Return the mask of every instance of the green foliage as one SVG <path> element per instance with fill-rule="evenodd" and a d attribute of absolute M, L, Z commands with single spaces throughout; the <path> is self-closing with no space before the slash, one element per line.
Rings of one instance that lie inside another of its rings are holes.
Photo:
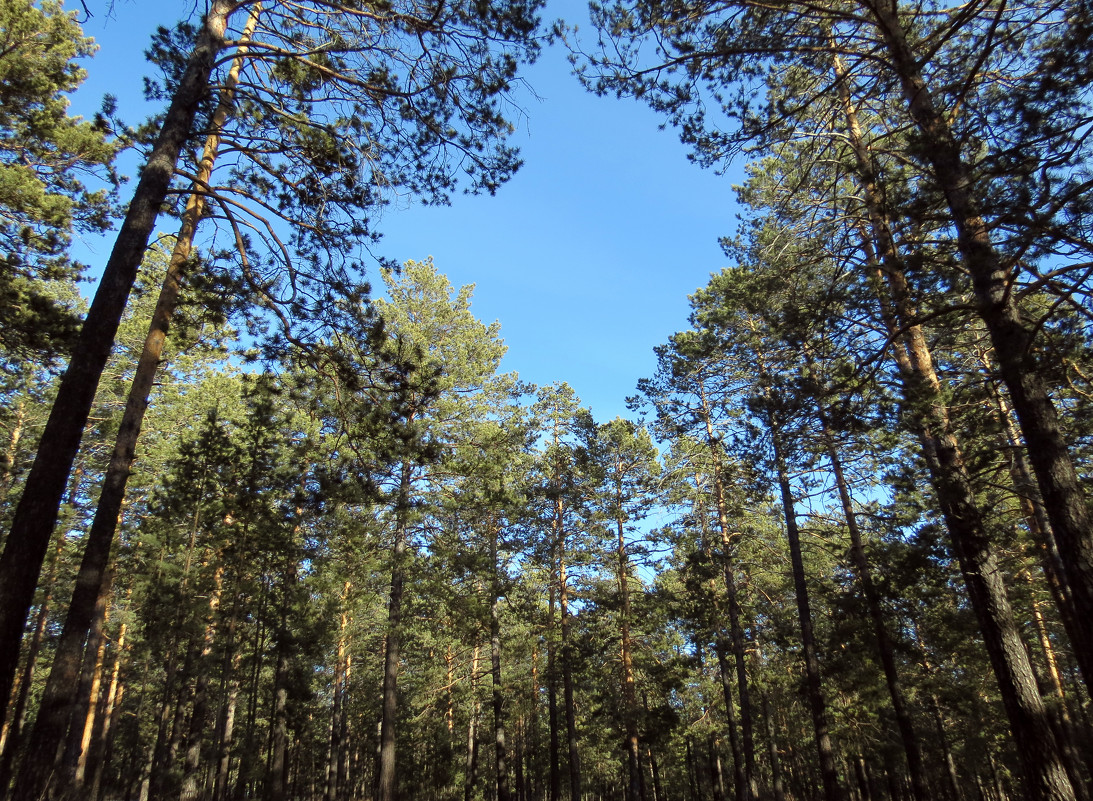
<path fill-rule="evenodd" d="M 116 183 L 112 168 L 117 144 L 110 141 L 104 120 L 86 121 L 69 115 L 66 95 L 77 89 L 86 75 L 76 60 L 94 53 L 93 41 L 83 36 L 74 12 L 65 12 L 58 1 L 33 4 L 27 0 L 5 0 L 0 6 L 0 343 L 5 359 L 61 356 L 77 330 L 79 309 L 72 287 L 82 268 L 71 262 L 67 250 L 73 233 L 105 230 L 110 224 L 113 212 L 111 189 L 88 189 L 84 181 Z"/>

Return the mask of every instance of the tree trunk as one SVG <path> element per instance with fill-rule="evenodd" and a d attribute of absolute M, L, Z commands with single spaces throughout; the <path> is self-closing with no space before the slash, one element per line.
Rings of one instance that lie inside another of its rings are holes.
<path fill-rule="evenodd" d="M 497 801 L 511 801 L 508 780 L 507 752 L 503 708 L 503 690 L 501 670 L 501 632 L 500 609 L 501 588 L 500 575 L 501 566 L 498 562 L 498 531 L 495 521 L 491 520 L 489 525 L 491 530 L 491 562 L 493 569 L 493 575 L 491 579 L 491 603 L 490 612 L 492 700 L 495 736 L 495 757 Z"/>
<path fill-rule="evenodd" d="M 558 680 L 556 646 L 554 639 L 555 613 L 557 584 L 557 560 L 552 558 L 551 578 L 549 592 L 549 612 L 551 631 L 547 639 L 548 720 L 549 728 L 549 801 L 560 801 L 561 793 L 560 739 L 557 688 Z"/>
<path fill-rule="evenodd" d="M 96 601 L 102 592 L 105 574 L 141 427 L 172 315 L 177 304 L 182 273 L 189 260 L 193 236 L 204 207 L 203 195 L 197 190 L 207 184 L 219 144 L 219 133 L 231 109 L 233 92 L 246 50 L 245 42 L 256 24 L 260 6 L 255 5 L 213 120 L 213 131 L 207 140 L 195 183 L 195 191 L 191 194 L 133 380 L 87 541 L 71 602 L 30 742 L 33 753 L 46 757 L 64 736 L 63 729 L 72 712 L 80 654 L 91 627 Z M 17 781 L 15 800 L 37 796 L 47 779 L 39 769 Z M 63 379 L 55 409 L 65 388 Z M 19 511 L 11 531 L 14 540 Z"/>
<path fill-rule="evenodd" d="M 718 637 L 715 643 L 715 652 L 718 660 L 719 672 L 724 699 L 726 714 L 726 726 L 728 730 L 730 749 L 733 757 L 734 777 L 734 790 L 736 801 L 744 801 L 748 791 L 745 778 L 743 761 L 741 757 L 739 739 L 736 728 L 731 686 L 731 669 L 728 664 L 727 652 L 728 647 L 723 637 Z"/>
<path fill-rule="evenodd" d="M 214 587 L 209 599 L 209 611 L 200 653 L 196 660 L 197 680 L 186 741 L 186 752 L 182 784 L 180 796 L 181 801 L 195 801 L 198 797 L 200 789 L 200 771 L 203 739 L 208 722 L 209 692 L 209 673 L 208 664 L 215 641 L 220 603 L 223 590 L 223 567 L 219 566 L 214 575 Z"/>
<path fill-rule="evenodd" d="M 27 401 L 24 399 L 19 401 L 15 409 L 15 418 L 12 426 L 7 449 L 4 455 L 2 473 L 0 473 L 0 503 L 6 503 L 9 492 L 14 482 L 16 461 L 19 451 L 19 444 L 25 431 L 26 419 L 26 405 Z M 5 537 L 0 540 L 0 548 L 4 547 Z"/>
<path fill-rule="evenodd" d="M 396 801 L 396 724 L 398 708 L 397 683 L 400 642 L 401 613 L 408 545 L 408 521 L 412 475 L 412 465 L 407 461 L 403 461 L 396 510 L 396 519 L 392 558 L 392 574 L 389 599 L 384 668 L 379 770 L 377 781 L 377 801 Z"/>
<path fill-rule="evenodd" d="M 732 561 L 737 537 L 732 531 L 729 520 L 724 481 L 721 445 L 714 434 L 711 411 L 704 387 L 700 385 L 700 398 L 702 406 L 702 416 L 706 431 L 707 441 L 714 467 L 713 473 L 715 500 L 718 516 L 718 526 L 723 550 L 722 562 L 732 646 L 736 668 L 744 762 L 744 779 L 742 787 L 738 781 L 736 791 L 738 801 L 749 801 L 757 797 L 758 790 L 756 777 L 753 715 L 746 664 L 746 642 L 741 620 L 742 616 Z"/>
<path fill-rule="evenodd" d="M 570 623 L 568 611 L 568 586 L 564 561 L 565 548 L 564 534 L 559 546 L 559 606 L 561 625 L 561 655 L 563 679 L 564 710 L 565 714 L 569 757 L 570 797 L 571 801 L 581 801 L 581 774 L 579 758 L 573 678 L 573 648 L 570 638 Z"/>
<path fill-rule="evenodd" d="M 332 693 L 331 721 L 325 772 L 326 777 L 324 801 L 337 801 L 342 750 L 345 746 L 343 739 L 343 725 L 346 685 L 348 678 L 347 664 L 348 656 L 347 640 L 349 619 L 348 606 L 351 583 L 347 580 L 343 586 L 334 678 Z"/>
<path fill-rule="evenodd" d="M 87 755 L 97 714 L 106 644 L 105 629 L 109 615 L 113 581 L 115 571 L 112 564 L 108 569 L 95 609 L 94 617 L 85 650 L 79 685 L 75 694 L 68 734 L 64 746 L 64 753 L 60 779 L 65 795 L 80 795 L 84 784 Z"/>
<path fill-rule="evenodd" d="M 12 690 L 15 696 L 9 716 L 4 719 L 0 739 L 0 797 L 3 797 L 11 780 L 15 757 L 21 741 L 21 736 L 26 719 L 27 707 L 32 679 L 48 620 L 49 610 L 52 600 L 58 564 L 64 545 L 64 537 L 58 540 L 50 566 L 45 593 L 39 608 L 34 630 L 27 652 L 24 668 Z M 8 706 L 8 699 L 4 699 L 4 704 Z"/>
<path fill-rule="evenodd" d="M 957 247 L 971 277 L 979 314 L 988 329 L 1003 381 L 1009 391 L 1064 565 L 1077 613 L 1078 640 L 1072 644 L 1087 687 L 1093 688 L 1093 533 L 1087 503 L 1059 424 L 1058 415 L 1039 370 L 1032 346 L 1038 327 L 1023 321 L 1010 284 L 1010 277 L 991 241 L 989 229 L 980 213 L 972 179 L 945 116 L 936 108 L 931 91 L 921 73 L 921 61 L 912 51 L 898 15 L 896 0 L 870 6 L 905 96 L 909 113 L 919 130 L 922 155 L 931 163 L 933 176 L 946 199 L 957 235 Z M 1039 787 L 1034 794 L 1066 793 L 1050 778 L 1033 774 L 1028 780 Z"/>
<path fill-rule="evenodd" d="M 116 653 L 99 728 L 88 762 L 88 768 L 92 777 L 87 797 L 89 801 L 97 801 L 101 796 L 103 775 L 111 754 L 114 733 L 113 728 L 114 710 L 121 702 L 125 688 L 120 682 L 120 676 L 125 650 L 125 642 L 128 624 L 122 623 L 116 643 Z"/>
<path fill-rule="evenodd" d="M 470 687 L 472 703 L 472 711 L 468 725 L 466 757 L 466 766 L 464 786 L 464 801 L 472 801 L 477 780 L 478 764 L 478 750 L 479 746 L 478 727 L 481 708 L 481 704 L 478 698 L 477 688 L 480 647 L 476 641 L 473 651 L 470 676 Z"/>
<path fill-rule="evenodd" d="M 763 692 L 762 699 L 763 715 L 767 738 L 769 759 L 772 778 L 772 789 L 774 801 L 784 801 L 785 797 L 778 745 L 767 695 Z"/>
<path fill-rule="evenodd" d="M 277 657 L 274 682 L 274 700 L 271 718 L 271 755 L 266 785 L 266 801 L 286 801 L 286 777 L 287 765 L 286 756 L 288 736 L 287 711 L 291 630 L 289 624 L 291 602 L 297 577 L 297 568 L 294 560 L 290 560 L 283 580 L 279 626 L 277 634 Z"/>
<path fill-rule="evenodd" d="M 149 238 L 167 193 L 182 146 L 191 131 L 198 106 L 206 93 L 216 58 L 224 43 L 228 19 L 239 5 L 233 0 L 213 0 L 147 161 L 141 171 L 136 189 L 59 387 L 0 560 L 0 698 L 8 698 L 16 669 L 22 633 L 65 488 L 100 379 Z M 93 606 L 100 577 L 88 582 L 78 592 L 90 595 L 86 607 Z M 35 788 L 27 788 L 15 799 L 36 797 Z M 40 786 L 45 777 L 32 782 Z"/>
<path fill-rule="evenodd" d="M 626 742 L 625 747 L 628 765 L 627 801 L 643 801 L 644 788 L 638 725 L 639 715 L 632 658 L 630 628 L 631 612 L 629 562 L 626 546 L 624 520 L 622 513 L 623 495 L 621 466 L 616 465 L 615 505 L 616 511 L 616 578 L 620 601 L 619 627 L 620 631 L 620 657 L 622 673 L 622 697 Z"/>
<path fill-rule="evenodd" d="M 867 200 L 874 239 L 881 256 L 880 269 L 891 294 L 886 298 L 880 286 L 882 315 L 894 343 L 893 354 L 902 377 L 904 398 L 922 444 L 931 479 L 995 673 L 1026 777 L 1030 798 L 1059 800 L 1075 798 L 1047 719 L 994 554 L 949 417 L 925 338 L 913 307 L 902 264 L 871 180 L 872 170 L 857 121 L 846 106 L 848 125 L 857 155 L 860 178 Z M 875 262 L 871 246 L 867 248 L 867 261 Z"/>
<path fill-rule="evenodd" d="M 824 444 L 836 483 L 851 544 L 850 557 L 859 581 L 873 627 L 873 633 L 905 753 L 915 801 L 930 801 L 931 796 L 922 761 L 921 750 L 896 667 L 894 650 L 885 619 L 879 594 L 873 581 L 854 507 L 826 412 L 817 402 Z"/>
<path fill-rule="evenodd" d="M 784 449 L 778 424 L 774 421 L 772 412 L 769 426 L 774 452 L 775 465 L 782 501 L 790 550 L 806 678 L 807 695 L 811 711 L 825 801 L 841 801 L 843 793 L 839 784 L 825 701 L 823 695 L 808 592 L 795 510 L 785 462 Z"/>

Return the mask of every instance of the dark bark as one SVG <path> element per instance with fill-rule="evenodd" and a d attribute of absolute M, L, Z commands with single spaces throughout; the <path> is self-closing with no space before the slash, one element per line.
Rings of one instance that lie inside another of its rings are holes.
<path fill-rule="evenodd" d="M 412 475 L 412 465 L 407 461 L 402 464 L 396 511 L 395 536 L 392 555 L 392 574 L 389 598 L 384 668 L 379 768 L 377 779 L 377 801 L 396 801 L 396 724 L 398 708 L 397 683 L 400 650 L 402 601 L 405 578 L 405 565 L 408 547 L 408 521 Z"/>
<path fill-rule="evenodd" d="M 1002 379 L 1010 394 L 1045 506 L 1060 551 L 1077 614 L 1078 640 L 1071 642 L 1087 687 L 1093 687 L 1093 532 L 1088 509 L 1058 417 L 1032 350 L 1037 326 L 1023 320 L 1010 284 L 1011 278 L 991 240 L 990 231 L 979 210 L 973 182 L 945 115 L 937 107 L 921 71 L 922 62 L 909 46 L 895 0 L 870 6 L 888 51 L 889 61 L 900 81 L 910 115 L 919 129 L 921 153 L 931 164 L 933 176 L 946 199 L 962 259 L 971 276 L 979 314 L 988 329 Z M 1029 779 L 1046 793 L 1055 792 L 1049 779 Z"/>
<path fill-rule="evenodd" d="M 733 758 L 734 780 L 734 789 L 736 801 L 745 801 L 747 789 L 744 773 L 744 767 L 740 751 L 739 737 L 736 729 L 732 695 L 731 678 L 731 671 L 727 657 L 728 645 L 720 636 L 715 644 L 715 650 L 718 661 L 720 677 L 726 712 L 726 726 L 729 736 L 730 750 Z"/>
<path fill-rule="evenodd" d="M 620 511 L 616 516 L 616 578 L 620 601 L 619 627 L 620 631 L 620 653 L 622 672 L 622 696 L 628 770 L 628 777 L 626 797 L 627 801 L 643 801 L 644 787 L 638 724 L 639 709 L 637 702 L 632 655 L 630 628 L 631 612 L 629 562 L 625 539 L 625 521 L 621 512 L 623 508 L 622 467 L 616 463 L 615 508 Z"/>
<path fill-rule="evenodd" d="M 209 599 L 209 612 L 200 653 L 194 661 L 197 666 L 197 677 L 185 746 L 185 758 L 180 796 L 181 801 L 195 801 L 200 793 L 200 771 L 203 739 L 208 722 L 209 704 L 209 662 L 215 643 L 221 596 L 223 591 L 222 575 L 224 568 L 218 567 L 214 576 L 214 588 Z"/>
<path fill-rule="evenodd" d="M 97 711 L 106 641 L 105 628 L 108 618 L 111 599 L 114 570 L 111 565 L 96 603 L 92 625 L 88 634 L 79 681 L 70 715 L 69 729 L 64 745 L 60 776 L 60 781 L 68 796 L 81 795 L 84 781 L 87 753 Z"/>
<path fill-rule="evenodd" d="M 97 801 L 101 797 L 103 777 L 105 770 L 109 764 L 112 752 L 114 733 L 114 711 L 122 701 L 125 688 L 120 679 L 125 647 L 127 625 L 123 623 L 120 627 L 116 643 L 116 652 L 109 685 L 106 693 L 103 713 L 93 741 L 93 749 L 89 755 L 87 771 L 91 776 L 87 798 L 91 801 Z"/>
<path fill-rule="evenodd" d="M 774 801 L 784 801 L 785 797 L 780 760 L 779 750 L 774 726 L 769 707 L 769 701 L 765 693 L 762 696 L 763 714 L 768 746 L 768 753 L 772 778 L 772 790 Z"/>
<path fill-rule="evenodd" d="M 289 613 L 293 589 L 296 579 L 296 567 L 293 563 L 286 572 L 282 592 L 279 626 L 277 634 L 276 662 L 274 684 L 274 698 L 272 714 L 271 751 L 266 787 L 266 801 L 285 801 L 287 762 L 286 757 L 288 736 L 287 711 L 290 647 Z"/>
<path fill-rule="evenodd" d="M 570 801 L 581 801 L 582 793 L 574 692 L 573 667 L 573 657 L 574 647 L 571 641 L 568 607 L 568 587 L 565 568 L 564 553 L 564 540 L 559 545 L 559 607 L 561 623 L 561 653 L 564 708 L 569 758 L 568 763 L 570 782 Z"/>
<path fill-rule="evenodd" d="M 495 757 L 497 801 L 511 801 L 508 779 L 507 753 L 503 703 L 503 690 L 501 670 L 501 631 L 500 610 L 501 590 L 499 572 L 501 568 L 498 562 L 497 545 L 498 532 L 495 523 L 491 520 L 491 560 L 493 567 L 493 575 L 491 583 L 490 630 L 492 694 L 495 738 Z"/>
<path fill-rule="evenodd" d="M 204 208 L 204 197 L 198 190 L 208 183 L 219 145 L 219 131 L 231 110 L 234 87 L 247 45 L 241 44 L 212 121 L 212 132 L 207 139 L 192 193 L 187 204 L 182 223 L 135 372 L 87 541 L 65 624 L 32 736 L 31 746 L 36 754 L 45 754 L 56 747 L 54 740 L 72 714 L 77 701 L 76 666 L 95 617 L 96 600 L 104 594 L 104 579 L 141 428 L 165 341 L 179 296 L 183 272 L 190 259 L 193 237 Z M 257 22 L 257 10 L 255 6 L 241 40 L 245 43 Z"/>
<path fill-rule="evenodd" d="M 796 516 L 778 424 L 771 418 L 769 425 L 774 452 L 775 465 L 782 502 L 790 551 L 806 679 L 807 694 L 812 718 L 825 801 L 842 801 L 843 792 L 839 783 L 826 706 L 823 694 L 810 605 Z"/>
<path fill-rule="evenodd" d="M 548 786 L 549 790 L 548 801 L 560 801 L 561 792 L 560 741 L 557 689 L 557 667 L 556 646 L 553 642 L 553 631 L 547 641 L 548 718 L 549 732 L 549 775 Z M 550 623 L 553 630 L 555 615 L 556 595 L 556 584 L 553 569 L 549 598 Z"/>
<path fill-rule="evenodd" d="M 32 680 L 48 619 L 49 610 L 52 600 L 58 563 L 63 549 L 63 538 L 60 539 L 51 560 L 45 594 L 40 605 L 32 637 L 28 647 L 25 664 L 14 691 L 16 696 L 11 707 L 10 717 L 4 720 L 3 725 L 4 736 L 0 749 L 0 797 L 4 797 L 13 774 L 14 760 L 20 745 L 22 731 L 26 721 L 27 705 Z M 8 699 L 3 699 L 6 705 Z"/>
<path fill-rule="evenodd" d="M 932 358 L 914 308 L 900 255 L 897 251 L 874 182 L 871 164 L 857 122 L 844 96 L 844 108 L 857 157 L 860 177 L 867 203 L 874 238 L 865 245 L 867 260 L 882 274 L 889 293 L 878 287 L 882 315 L 893 343 L 892 352 L 901 376 L 904 400 L 920 440 L 933 485 L 994 670 L 1025 773 L 1031 799 L 1073 799 L 1073 792 L 1054 740 L 997 563 L 956 437 L 952 431 L 948 412 L 933 365 Z"/>
<path fill-rule="evenodd" d="M 748 801 L 757 797 L 753 713 L 746 664 L 746 644 L 742 621 L 742 616 L 732 560 L 735 549 L 734 536 L 730 526 L 724 482 L 721 445 L 714 434 L 711 411 L 704 387 L 699 386 L 703 422 L 705 426 L 708 446 L 714 466 L 713 473 L 715 500 L 718 516 L 718 525 L 722 546 L 723 574 L 726 592 L 726 603 L 729 616 L 729 628 L 736 669 L 744 763 L 743 784 L 739 782 L 736 790 L 738 801 Z"/>
<path fill-rule="evenodd" d="M 190 134 L 199 103 L 205 95 L 216 58 L 223 45 L 228 18 L 238 5 L 230 0 L 215 0 L 211 5 L 148 160 L 142 169 L 133 197 L 59 387 L 0 560 L 0 698 L 8 698 L 15 673 L 21 637 L 65 487 L 95 395 L 144 252 L 167 193 L 183 143 Z M 76 591 L 88 597 L 83 606 L 85 619 L 79 622 L 85 632 L 101 579 L 101 569 L 96 576 L 81 576 Z M 36 780 L 15 798 L 33 798 L 45 777 Z M 98 563 L 105 565 L 106 558 L 98 557 Z"/>
<path fill-rule="evenodd" d="M 930 801 L 931 797 L 922 760 L 921 750 L 896 666 L 894 650 L 883 610 L 880 596 L 876 588 L 865 552 L 862 534 L 859 526 L 840 458 L 826 413 L 818 401 L 818 408 L 824 444 L 835 480 L 851 543 L 850 556 L 868 611 L 889 694 L 907 761 L 915 801 Z"/>

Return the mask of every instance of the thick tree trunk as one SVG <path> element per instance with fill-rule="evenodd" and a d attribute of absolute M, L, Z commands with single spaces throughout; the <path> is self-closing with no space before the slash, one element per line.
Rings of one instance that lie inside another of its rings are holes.
<path fill-rule="evenodd" d="M 972 179 L 945 115 L 938 108 L 920 70 L 922 63 L 911 48 L 898 15 L 897 0 L 889 0 L 869 6 L 888 50 L 889 61 L 901 83 L 910 115 L 919 129 L 921 153 L 931 164 L 934 178 L 947 201 L 962 260 L 970 274 L 979 312 L 989 332 L 1002 377 L 1010 394 L 1063 562 L 1077 613 L 1078 640 L 1072 644 L 1087 687 L 1093 688 L 1093 533 L 1087 501 L 1079 483 L 1057 413 L 1039 369 L 1032 347 L 1037 328 L 1023 320 L 1010 284 L 1011 276 L 993 245 L 988 227 L 980 213 Z M 1046 793 L 1055 792 L 1049 779 L 1029 779 Z"/>
<path fill-rule="evenodd" d="M 13 690 L 15 697 L 9 714 L 4 720 L 0 737 L 0 797 L 4 797 L 11 779 L 15 757 L 20 745 L 22 731 L 26 721 L 27 705 L 33 676 L 48 620 L 58 565 L 64 546 L 64 537 L 59 539 L 50 563 L 49 573 L 44 596 L 40 605 L 32 637 L 27 649 L 26 662 Z"/>
<path fill-rule="evenodd" d="M 20 640 L 65 488 L 97 388 L 155 222 L 166 196 L 183 143 L 190 133 L 199 103 L 205 95 L 216 58 L 224 44 L 228 18 L 239 5 L 232 0 L 213 0 L 153 147 L 141 173 L 131 202 L 61 382 L 0 559 L 0 698 L 8 698 L 16 669 Z M 89 593 L 92 606 L 101 577 L 81 592 Z M 35 797 L 34 788 L 27 787 L 16 799 Z"/>
<path fill-rule="evenodd" d="M 204 208 L 202 189 L 208 182 L 219 145 L 219 132 L 231 111 L 233 91 L 246 49 L 245 42 L 256 24 L 260 6 L 255 6 L 212 122 L 213 131 L 207 139 L 194 188 L 187 205 L 182 224 L 135 373 L 87 541 L 76 584 L 31 739 L 32 752 L 43 756 L 55 749 L 75 703 L 76 676 L 82 650 L 92 624 L 96 600 L 102 594 L 105 574 L 141 427 L 165 340 L 178 298 L 182 274 L 189 261 L 193 237 Z M 38 772 L 27 776 L 25 789 L 18 789 L 23 780 L 17 781 L 17 793 L 36 794 L 45 779 Z"/>
<path fill-rule="evenodd" d="M 998 419 L 1004 433 L 1004 443 L 1009 455 L 1009 466 L 1011 476 L 1027 526 L 1040 552 L 1040 562 L 1046 581 L 1065 631 L 1072 642 L 1080 641 L 1082 633 L 1076 622 L 1077 615 L 1061 555 L 1027 457 L 1027 451 L 1012 420 L 1009 407 L 992 382 L 988 388 L 995 406 Z M 985 353 L 982 358 L 985 369 L 989 369 L 990 361 Z"/>
<path fill-rule="evenodd" d="M 887 297 L 879 286 L 882 314 L 894 343 L 893 354 L 902 378 L 904 399 L 920 438 L 931 478 L 1000 689 L 1026 776 L 1030 799 L 1073 799 L 1073 792 L 1047 718 L 994 554 L 949 417 L 925 338 L 913 307 L 900 256 L 897 251 L 874 182 L 871 164 L 857 121 L 844 97 L 844 104 L 876 246 L 882 262 L 877 266 L 890 290 Z M 867 260 L 876 261 L 871 242 L 867 249 Z"/>
<path fill-rule="evenodd" d="M 793 499 L 787 471 L 781 433 L 772 413 L 769 428 L 773 445 L 775 465 L 782 502 L 790 551 L 806 679 L 807 695 L 811 712 L 825 801 L 841 801 L 844 793 L 839 783 L 826 706 L 822 689 L 818 658 L 813 630 L 809 596 Z"/>
<path fill-rule="evenodd" d="M 953 435 L 929 354 L 919 326 L 903 324 L 908 331 L 907 354 L 912 373 L 905 373 L 905 396 L 915 418 L 933 484 L 998 683 L 1026 777 L 1026 788 L 1031 799 L 1074 799 L 1074 794 L 1047 719 L 1047 714 L 1005 588 L 1005 584 L 979 510 L 958 443 Z M 904 307 L 906 295 L 901 272 L 887 276 L 894 284 L 897 309 Z"/>

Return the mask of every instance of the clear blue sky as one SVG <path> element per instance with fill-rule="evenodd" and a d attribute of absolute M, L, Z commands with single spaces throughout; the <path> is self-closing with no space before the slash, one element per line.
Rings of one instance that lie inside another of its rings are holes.
<path fill-rule="evenodd" d="M 377 251 L 397 260 L 432 258 L 455 285 L 476 283 L 473 310 L 483 321 L 499 320 L 509 350 L 503 367 L 538 385 L 567 380 L 600 421 L 627 414 L 623 398 L 634 393 L 636 381 L 655 369 L 652 348 L 686 325 L 687 296 L 727 263 L 717 239 L 734 231 L 736 206 L 731 186 L 741 175 L 719 176 L 690 164 L 674 130 L 658 130 L 659 118 L 637 101 L 595 97 L 582 89 L 572 75 L 563 49 L 551 48 L 524 74 L 540 100 L 528 94 L 515 139 L 526 163 L 494 197 L 456 197 L 449 208 L 403 206 L 386 209 L 378 226 L 385 236 Z M 106 0 L 88 0 L 93 16 L 83 27 L 102 46 L 99 54 L 85 65 L 90 75 L 74 107 L 84 114 L 92 112 L 105 91 L 118 96 L 121 115 L 133 124 L 149 112 L 141 98 L 143 76 L 151 72 L 141 55 L 156 24 L 170 25 L 193 10 L 193 2 L 138 3 L 116 0 L 110 17 Z M 588 29 L 584 0 L 550 0 L 544 19 L 559 17 Z M 81 258 L 96 267 L 105 261 L 111 241 L 95 245 Z"/>

